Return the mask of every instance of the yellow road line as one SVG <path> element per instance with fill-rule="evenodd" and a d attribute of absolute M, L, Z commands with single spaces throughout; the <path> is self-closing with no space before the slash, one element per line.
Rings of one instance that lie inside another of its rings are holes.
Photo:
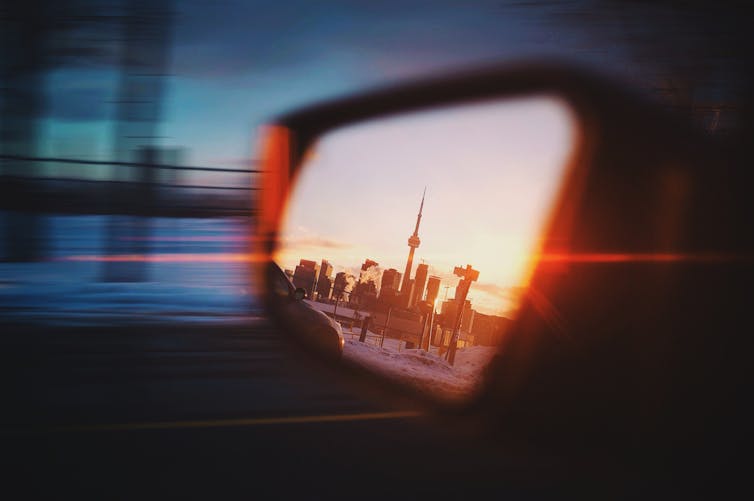
<path fill-rule="evenodd" d="M 115 431 L 158 430 L 200 428 L 243 427 L 267 425 L 305 424 L 393 419 L 420 417 L 420 412 L 410 411 L 395 411 L 393 412 L 385 412 L 350 414 L 319 415 L 280 417 L 224 419 L 209 420 L 179 421 L 145 422 L 75 426 L 66 426 L 35 430 L 24 430 L 28 432 L 82 432 Z"/>

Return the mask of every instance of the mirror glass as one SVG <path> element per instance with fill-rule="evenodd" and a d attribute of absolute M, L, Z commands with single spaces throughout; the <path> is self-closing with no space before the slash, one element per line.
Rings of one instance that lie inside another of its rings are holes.
<path fill-rule="evenodd" d="M 341 325 L 344 334 L 343 361 L 359 365 L 443 399 L 455 400 L 470 397 L 483 381 L 484 368 L 501 345 L 525 294 L 534 254 L 577 137 L 575 116 L 565 103 L 553 97 L 541 96 L 449 106 L 366 121 L 331 131 L 310 148 L 289 199 L 275 259 L 296 286 L 308 290 L 305 304 L 327 314 Z"/>

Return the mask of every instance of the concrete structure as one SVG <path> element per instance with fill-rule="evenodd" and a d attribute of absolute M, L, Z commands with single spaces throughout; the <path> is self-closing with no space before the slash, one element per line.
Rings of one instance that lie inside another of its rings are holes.
<path fill-rule="evenodd" d="M 348 299 L 348 294 L 344 293 L 348 286 L 347 274 L 344 272 L 340 272 L 336 274 L 333 286 L 332 297 L 336 299 Z"/>
<path fill-rule="evenodd" d="M 408 239 L 408 245 L 410 249 L 408 257 L 401 287 L 401 294 L 407 294 L 410 300 L 410 292 L 409 281 L 411 277 L 411 274 L 415 249 L 420 246 L 420 240 L 418 234 L 418 232 L 421 220 L 424 200 L 426 192 L 426 188 L 425 188 L 420 206 L 420 209 L 418 214 L 414 232 Z M 407 300 L 405 304 L 409 304 Z"/>
<path fill-rule="evenodd" d="M 445 327 L 452 328 L 457 317 L 458 307 L 458 303 L 456 299 L 453 299 L 444 301 L 441 306 L 441 312 L 445 320 Z M 473 312 L 470 300 L 464 300 L 461 322 L 461 331 L 468 333 L 473 322 Z"/>
<path fill-rule="evenodd" d="M 314 261 L 306 260 L 302 259 L 296 268 L 293 275 L 293 283 L 295 287 L 306 289 L 307 297 L 312 298 L 317 281 L 319 272 L 319 265 Z"/>
<path fill-rule="evenodd" d="M 427 282 L 426 293 L 426 301 L 433 305 L 438 296 L 441 283 L 440 277 L 434 276 L 430 276 Z"/>
<path fill-rule="evenodd" d="M 474 313 L 474 320 L 471 329 L 471 333 L 474 338 L 474 344 L 490 346 L 500 344 L 508 328 L 511 323 L 511 319 L 502 316 L 488 315 L 477 312 Z"/>
<path fill-rule="evenodd" d="M 418 302 L 423 300 L 425 284 L 426 284 L 428 272 L 428 265 L 423 263 L 417 266 L 417 268 L 414 280 L 414 289 L 408 306 L 414 306 Z"/>
<path fill-rule="evenodd" d="M 323 259 L 321 262 L 319 276 L 316 288 L 318 299 L 329 299 L 331 294 L 332 282 L 332 275 L 333 267 L 328 261 Z"/>
<path fill-rule="evenodd" d="M 380 295 L 387 292 L 388 289 L 392 290 L 391 295 L 392 295 L 399 290 L 399 286 L 401 282 L 401 273 L 393 268 L 384 271 L 382 275 L 380 287 Z"/>
<path fill-rule="evenodd" d="M 317 292 L 317 300 L 326 300 L 330 299 L 333 285 L 332 279 L 326 276 L 323 276 L 320 270 L 320 276 L 317 282 L 316 290 Z"/>
<path fill-rule="evenodd" d="M 414 280 L 410 278 L 407 282 L 404 277 L 403 285 L 402 289 L 400 293 L 400 299 L 399 303 L 401 308 L 407 309 L 411 306 L 410 303 L 414 290 Z"/>

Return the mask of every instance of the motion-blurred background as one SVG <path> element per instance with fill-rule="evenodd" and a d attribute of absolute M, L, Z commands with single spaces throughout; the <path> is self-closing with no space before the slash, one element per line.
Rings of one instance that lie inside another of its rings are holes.
<path fill-rule="evenodd" d="M 223 320 L 256 313 L 256 304 L 248 289 L 247 238 L 253 229 L 257 166 L 253 131 L 268 118 L 292 107 L 391 82 L 488 63 L 546 57 L 575 62 L 604 70 L 692 119 L 712 135 L 733 135 L 750 103 L 745 101 L 751 54 L 745 35 L 748 25 L 743 3 L 543 1 L 285 1 L 55 0 L 2 1 L 0 15 L 0 307 L 7 319 L 65 323 L 175 319 Z"/>

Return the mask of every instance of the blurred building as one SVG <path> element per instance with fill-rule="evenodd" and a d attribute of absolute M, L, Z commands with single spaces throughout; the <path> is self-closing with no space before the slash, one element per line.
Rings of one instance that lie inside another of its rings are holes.
<path fill-rule="evenodd" d="M 511 322 L 509 318 L 475 312 L 471 332 L 474 337 L 474 343 L 478 345 L 492 346 L 500 344 Z"/>
<path fill-rule="evenodd" d="M 332 294 L 333 281 L 330 277 L 322 276 L 320 271 L 320 276 L 317 282 L 316 291 L 317 295 L 317 299 L 325 301 L 330 299 Z"/>
<path fill-rule="evenodd" d="M 369 270 L 370 268 L 378 266 L 379 263 L 370 259 L 366 259 L 364 263 L 362 264 L 361 268 L 361 272 Z"/>
<path fill-rule="evenodd" d="M 316 288 L 318 299 L 329 299 L 331 295 L 332 281 L 332 275 L 333 267 L 328 261 L 323 259 L 320 266 L 320 270 Z"/>
<path fill-rule="evenodd" d="M 385 287 L 380 290 L 379 300 L 380 308 L 386 312 L 389 308 L 395 308 L 399 307 L 400 303 L 400 294 L 397 290 L 392 287 Z"/>
<path fill-rule="evenodd" d="M 377 291 L 375 282 L 372 279 L 364 282 L 358 282 L 354 287 L 349 299 L 350 303 L 361 308 L 372 309 L 377 301 Z"/>
<path fill-rule="evenodd" d="M 390 294 L 392 295 L 399 290 L 401 279 L 402 274 L 393 268 L 384 271 L 382 275 L 381 281 L 380 292 L 380 297 L 384 292 L 385 294 L 389 288 L 391 290 Z"/>
<path fill-rule="evenodd" d="M 301 288 L 305 289 L 308 297 L 312 298 L 319 273 L 319 265 L 314 261 L 301 259 L 299 264 L 295 269 L 292 282 L 296 288 Z"/>
<path fill-rule="evenodd" d="M 423 263 L 417 266 L 414 282 L 414 288 L 412 296 L 408 306 L 414 306 L 418 302 L 423 300 L 425 285 L 427 280 L 428 270 L 428 265 Z"/>
<path fill-rule="evenodd" d="M 427 281 L 426 294 L 426 301 L 433 305 L 438 296 L 441 283 L 440 277 L 434 276 L 430 276 Z"/>
<path fill-rule="evenodd" d="M 402 274 L 394 268 L 391 268 L 383 272 L 381 282 L 381 288 L 391 288 L 396 291 L 398 291 L 400 285 Z"/>
<path fill-rule="evenodd" d="M 411 288 L 408 283 L 410 279 L 411 275 L 414 254 L 416 249 L 420 246 L 420 239 L 418 235 L 418 232 L 422 216 L 423 207 L 426 190 L 425 188 L 422 198 L 413 234 L 408 239 L 409 252 L 400 291 L 405 297 L 405 306 L 408 306 L 411 296 Z"/>
<path fill-rule="evenodd" d="M 405 276 L 404 278 L 400 295 L 401 298 L 400 305 L 403 308 L 408 308 L 411 306 L 410 303 L 413 296 L 415 285 L 414 279 L 405 280 Z"/>
<path fill-rule="evenodd" d="M 453 328 L 458 312 L 458 303 L 455 299 L 443 301 L 441 307 L 441 311 L 444 321 L 444 327 L 449 328 Z M 461 331 L 465 332 L 469 332 L 473 322 L 473 312 L 470 300 L 465 300 L 463 306 L 461 321 Z"/>
<path fill-rule="evenodd" d="M 347 274 L 344 272 L 340 272 L 336 274 L 333 285 L 332 293 L 332 297 L 336 299 L 343 299 L 348 288 L 349 282 L 348 284 Z"/>

